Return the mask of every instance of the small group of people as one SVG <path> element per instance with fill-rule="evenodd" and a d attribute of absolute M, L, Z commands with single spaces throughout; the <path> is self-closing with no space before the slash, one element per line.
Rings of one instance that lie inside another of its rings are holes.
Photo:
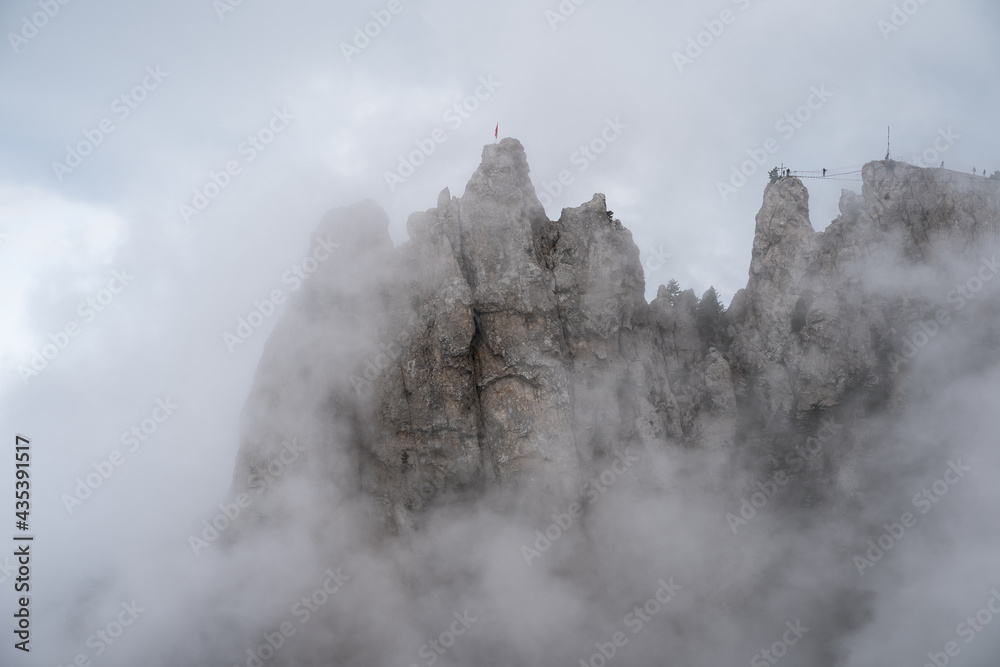
<path fill-rule="evenodd" d="M 983 169 L 981 173 L 982 177 L 988 177 L 987 169 Z M 972 171 L 972 175 L 977 175 L 977 168 L 973 166 Z M 940 167 L 940 168 L 944 168 L 945 164 L 942 160 Z"/>
<path fill-rule="evenodd" d="M 781 168 L 779 172 L 779 167 L 775 167 L 769 171 L 768 175 L 771 183 L 773 183 L 778 180 L 790 176 L 790 169 Z"/>
<path fill-rule="evenodd" d="M 778 173 L 778 178 L 786 178 L 791 176 L 791 169 L 784 169 Z M 828 169 L 824 168 L 822 170 L 822 176 L 825 177 Z"/>

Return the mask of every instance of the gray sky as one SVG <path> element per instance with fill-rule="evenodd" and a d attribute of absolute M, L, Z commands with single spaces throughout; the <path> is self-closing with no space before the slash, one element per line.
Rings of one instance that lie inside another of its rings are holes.
<path fill-rule="evenodd" d="M 431 0 L 391 3 L 243 2 L 220 17 L 210 0 L 161 3 L 71 1 L 34 31 L 23 23 L 42 10 L 36 1 L 15 0 L 0 6 L 0 147 L 0 422 L 4 439 L 23 433 L 34 442 L 33 530 L 38 536 L 39 621 L 70 591 L 119 571 L 141 554 L 185 552 L 187 535 L 226 494 L 237 445 L 238 415 L 275 315 L 231 352 L 222 337 L 274 290 L 288 287 L 281 277 L 306 255 L 310 234 L 324 211 L 370 197 L 387 210 L 394 242 L 404 242 L 408 213 L 433 207 L 443 187 L 460 196 L 495 128 L 523 142 L 539 194 L 565 170 L 572 182 L 546 206 L 550 218 L 602 191 L 642 252 L 649 298 L 671 277 L 700 294 L 713 284 L 727 303 L 746 282 L 754 225 L 768 169 L 779 164 L 809 170 L 857 165 L 885 156 L 887 126 L 892 125 L 892 155 L 908 162 L 926 150 L 953 170 L 1000 169 L 995 119 L 998 5 L 986 0 L 912 2 L 908 16 L 886 0 L 807 3 L 776 0 L 656 3 L 588 0 L 556 22 L 557 1 L 479 5 Z M 118 448 L 122 432 L 152 416 L 157 400 L 169 397 L 180 406 L 71 516 L 60 497 Z M 860 182 L 809 181 L 813 227 L 821 230 L 836 216 L 840 188 L 860 189 Z M 24 379 L 18 370 L 51 339 L 57 344 L 70 321 L 80 328 L 37 375 Z M 718 186 L 767 145 L 772 149 L 763 166 L 723 200 Z M 430 143 L 435 147 L 402 183 L 386 184 L 403 157 Z M 192 206 L 213 175 L 227 186 L 187 223 L 180 205 Z M 392 18 L 348 60 L 343 51 L 374 17 Z M 68 144 L 85 152 L 102 123 L 112 128 L 71 171 L 65 171 Z M 584 145 L 600 147 L 614 125 L 614 139 L 592 160 L 576 152 Z M 119 293 L 105 292 L 115 270 L 133 277 Z M 12 474 L 4 461 L 0 497 L 10 498 Z M 90 321 L 86 299 L 106 299 Z M 247 135 L 271 142 L 250 150 Z M 777 121 L 799 112 L 798 127 Z M 232 160 L 239 173 L 220 176 Z"/>

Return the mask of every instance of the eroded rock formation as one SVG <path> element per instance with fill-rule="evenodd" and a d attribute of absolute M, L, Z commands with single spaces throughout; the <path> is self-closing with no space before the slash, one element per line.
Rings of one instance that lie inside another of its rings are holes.
<path fill-rule="evenodd" d="M 767 459 L 793 439 L 815 433 L 821 416 L 849 411 L 853 419 L 891 403 L 898 394 L 904 329 L 933 314 L 950 288 L 944 283 L 939 298 L 928 297 L 927 283 L 904 285 L 889 282 L 887 266 L 921 267 L 914 275 L 946 275 L 955 256 L 971 258 L 996 231 L 1000 215 L 1000 184 L 955 173 L 886 161 L 865 165 L 863 195 L 843 192 L 840 216 L 822 233 L 810 225 L 807 190 L 797 178 L 780 179 L 767 187 L 757 220 L 749 280 L 722 316 L 702 312 L 693 291 L 670 294 L 664 290 L 648 305 L 639 253 L 629 231 L 608 212 L 603 194 L 549 221 L 534 191 L 524 150 L 515 139 L 484 147 L 483 160 L 460 199 L 443 190 L 435 208 L 409 217 L 407 243 L 393 249 L 385 214 L 370 201 L 329 213 L 315 234 L 337 239 L 344 251 L 321 267 L 292 302 L 267 344 L 247 406 L 235 485 L 252 486 L 281 441 L 296 437 L 307 445 L 308 474 L 374 498 L 390 531 L 411 526 L 424 506 L 501 489 L 524 489 L 572 499 L 583 481 L 626 450 L 634 455 L 690 448 L 740 449 Z"/>

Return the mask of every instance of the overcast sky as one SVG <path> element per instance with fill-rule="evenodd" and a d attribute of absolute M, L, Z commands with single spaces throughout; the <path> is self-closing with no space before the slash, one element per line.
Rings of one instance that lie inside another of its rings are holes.
<path fill-rule="evenodd" d="M 51 1 L 48 18 L 35 0 L 11 0 L 0 5 L 0 273 L 0 432 L 11 442 L 16 432 L 32 439 L 39 615 L 84 582 L 98 582 L 141 554 L 184 552 L 186 536 L 227 493 L 238 443 L 238 416 L 275 315 L 232 351 L 222 337 L 275 289 L 288 289 L 281 277 L 307 253 L 310 234 L 325 211 L 369 197 L 386 209 L 394 242 L 405 242 L 407 215 L 434 206 L 444 186 L 459 197 L 494 132 L 521 140 L 550 219 L 601 191 L 642 252 L 649 299 L 671 277 L 700 294 L 713 284 L 727 302 L 746 283 L 754 226 L 769 168 L 782 164 L 796 170 L 838 169 L 885 157 L 887 125 L 892 127 L 892 157 L 911 162 L 924 152 L 956 170 L 1000 170 L 996 120 L 999 5 L 989 0 L 863 1 L 719 0 L 712 2 L 563 1 L 473 4 L 432 0 L 354 3 L 246 0 L 234 7 L 209 0 L 143 3 L 108 0 Z M 118 448 L 121 433 L 154 415 L 157 399 L 179 405 L 82 505 L 69 514 L 61 497 Z M 810 180 L 811 220 L 820 231 L 836 216 L 841 187 L 860 191 L 860 182 Z M 742 185 L 732 171 L 770 148 L 762 165 Z M 37 374 L 27 373 L 33 354 L 66 342 Z M 13 469 L 3 461 L 0 497 L 11 498 Z M 433 145 L 399 181 L 401 159 Z M 192 215 L 214 173 L 217 194 Z M 553 195 L 561 171 L 569 185 Z"/>

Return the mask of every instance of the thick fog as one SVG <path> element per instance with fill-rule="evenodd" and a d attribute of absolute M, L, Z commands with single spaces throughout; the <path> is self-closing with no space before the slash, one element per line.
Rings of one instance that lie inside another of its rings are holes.
<path fill-rule="evenodd" d="M 788 468 L 809 474 L 777 479 L 769 443 L 750 443 L 741 451 L 664 448 L 599 472 L 576 506 L 490 492 L 470 502 L 428 503 L 417 530 L 386 534 L 373 500 L 357 490 L 352 448 L 329 423 L 296 425 L 328 443 L 322 465 L 305 455 L 307 440 L 275 438 L 270 464 L 250 488 L 234 484 L 245 400 L 275 324 L 323 344 L 323 361 L 349 377 L 377 309 L 362 308 L 332 331 L 293 311 L 315 281 L 336 276 L 345 291 L 370 276 L 337 275 L 336 267 L 358 252 L 355 238 L 311 237 L 326 211 L 370 198 L 385 210 L 392 242 L 406 243 L 408 214 L 434 207 L 443 187 L 459 197 L 495 133 L 522 141 L 536 191 L 550 219 L 602 192 L 639 247 L 649 300 L 671 277 L 700 294 L 713 285 L 726 303 L 747 283 L 756 215 L 771 167 L 830 172 L 830 179 L 807 179 L 812 226 L 819 232 L 837 216 L 841 188 L 861 192 L 860 164 L 884 158 L 983 175 L 1000 169 L 993 114 L 999 9 L 993 2 L 844 2 L 819 6 L 781 0 L 651 3 L 572 0 L 480 6 L 433 0 L 375 2 L 349 7 L 304 0 L 286 3 L 227 0 L 157 3 L 15 0 L 0 8 L 6 43 L 0 54 L 0 430 L 7 443 L 0 469 L 0 507 L 9 519 L 0 558 L 0 665 L 592 665 L 995 665 L 1000 648 L 1000 490 L 996 284 L 987 281 L 959 310 L 950 295 L 996 262 L 992 244 L 915 265 L 901 258 L 857 267 L 862 281 L 887 298 L 926 299 L 951 315 L 898 369 L 904 399 L 853 422 L 852 405 L 829 411 L 822 438 L 782 444 Z M 30 526 L 19 531 L 15 493 L 17 435 L 30 441 Z M 17 536 L 31 535 L 30 592 L 17 592 Z M 19 598 L 30 596 L 30 653 L 16 649 Z M 318 400 L 289 385 L 276 397 L 290 406 Z"/>

